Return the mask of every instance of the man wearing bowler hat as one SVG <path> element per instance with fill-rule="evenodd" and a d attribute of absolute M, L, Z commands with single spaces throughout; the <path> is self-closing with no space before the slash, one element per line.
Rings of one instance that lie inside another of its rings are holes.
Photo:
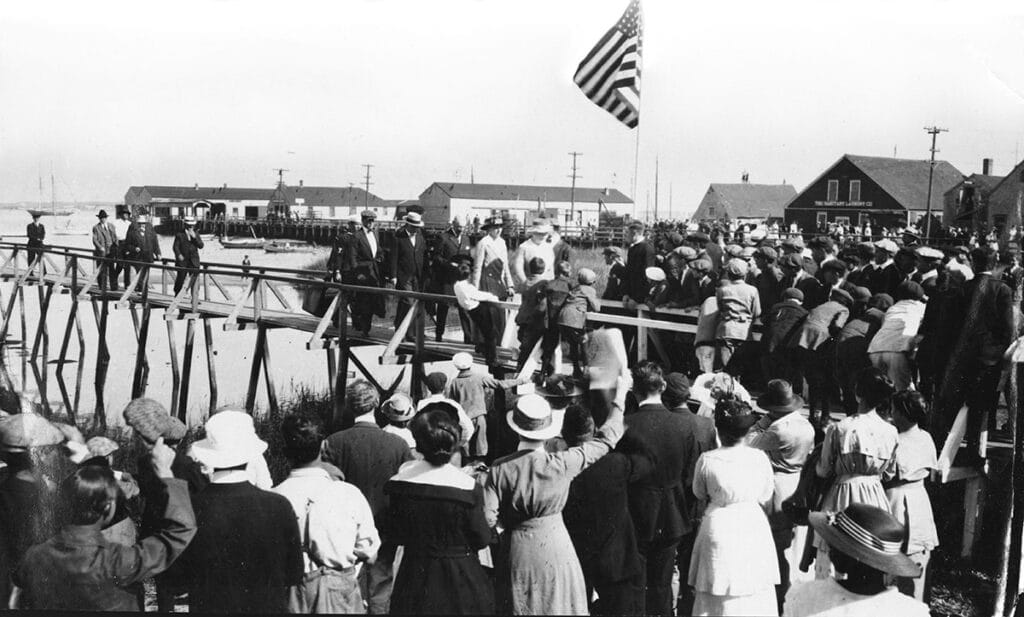
<path fill-rule="evenodd" d="M 203 241 L 195 229 L 196 219 L 192 216 L 186 216 L 183 220 L 183 229 L 176 233 L 173 244 L 173 251 L 177 269 L 174 287 L 174 295 L 178 294 L 184 285 L 187 278 L 191 277 L 190 291 L 194 294 L 196 286 L 198 271 L 201 265 L 199 254 L 199 250 L 204 247 Z"/>
<path fill-rule="evenodd" d="M 96 261 L 93 267 L 100 268 L 100 273 L 96 281 L 101 289 L 108 288 L 113 291 L 117 291 L 116 264 L 112 259 L 116 258 L 117 244 L 116 232 L 112 224 L 108 223 L 108 214 L 102 208 L 97 215 L 98 221 L 92 228 L 92 240 L 94 247 L 94 256 L 100 258 L 107 258 L 111 261 Z"/>

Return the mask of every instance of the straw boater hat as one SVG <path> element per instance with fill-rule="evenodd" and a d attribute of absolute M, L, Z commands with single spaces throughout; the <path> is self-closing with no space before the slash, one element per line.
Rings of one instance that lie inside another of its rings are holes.
<path fill-rule="evenodd" d="M 528 234 L 549 234 L 552 230 L 551 226 L 545 219 L 535 219 L 527 231 Z"/>
<path fill-rule="evenodd" d="M 28 413 L 23 413 L 3 417 L 0 421 L 0 451 L 13 452 L 24 452 L 31 448 L 58 445 L 65 441 L 65 436 L 55 425 L 39 415 Z"/>
<path fill-rule="evenodd" d="M 422 217 L 419 213 L 415 212 L 409 212 L 405 215 L 404 220 L 405 224 L 416 227 L 423 227 L 424 225 Z"/>
<path fill-rule="evenodd" d="M 906 540 L 907 528 L 887 511 L 870 505 L 854 503 L 841 512 L 833 514 L 814 512 L 809 513 L 809 523 L 816 533 L 832 548 L 842 552 L 854 559 L 877 570 L 900 577 L 915 578 L 921 576 L 921 568 L 910 559 L 902 550 Z"/>
<path fill-rule="evenodd" d="M 415 413 L 415 408 L 407 395 L 400 393 L 396 393 L 381 405 L 381 413 L 390 420 L 396 422 L 403 422 L 412 419 Z"/>
<path fill-rule="evenodd" d="M 154 443 L 162 436 L 167 442 L 177 442 L 184 438 L 187 432 L 186 426 L 178 419 L 169 415 L 166 409 L 157 401 L 147 398 L 138 398 L 131 401 L 123 411 L 123 416 L 127 424 L 149 442 Z"/>
<path fill-rule="evenodd" d="M 195 225 L 197 221 L 196 217 L 192 216 L 188 216 L 184 217 L 183 222 L 186 225 Z"/>
<path fill-rule="evenodd" d="M 564 410 L 553 410 L 548 402 L 541 396 L 537 394 L 528 394 L 519 398 L 515 409 L 507 414 L 507 421 L 512 430 L 524 438 L 538 441 L 550 439 L 558 435 L 561 429 L 564 414 Z"/>
<path fill-rule="evenodd" d="M 792 386 L 788 381 L 777 379 L 773 379 L 768 384 L 765 393 L 759 397 L 756 402 L 758 408 L 767 412 L 782 413 L 787 413 L 801 409 L 804 405 L 804 400 L 798 395 L 794 394 Z"/>
<path fill-rule="evenodd" d="M 882 239 L 874 243 L 875 249 L 884 251 L 891 256 L 896 254 L 900 248 L 892 240 L 886 239 Z"/>
<path fill-rule="evenodd" d="M 247 464 L 265 451 L 269 445 L 256 435 L 252 418 L 249 414 L 242 411 L 223 410 L 210 417 L 205 424 L 206 438 L 194 443 L 191 448 L 191 456 L 210 469 L 224 469 Z"/>

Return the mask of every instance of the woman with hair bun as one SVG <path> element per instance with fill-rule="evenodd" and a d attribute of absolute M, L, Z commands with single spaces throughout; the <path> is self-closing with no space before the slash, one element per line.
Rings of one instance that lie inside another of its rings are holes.
<path fill-rule="evenodd" d="M 892 478 L 896 470 L 897 429 L 878 415 L 879 410 L 887 413 L 894 390 L 892 382 L 884 372 L 874 367 L 864 369 L 858 374 L 855 389 L 855 396 L 858 404 L 856 412 L 828 427 L 822 446 L 821 455 L 815 470 L 819 477 L 833 480 L 822 501 L 820 510 L 826 514 L 842 511 L 852 503 L 862 503 L 889 511 L 889 500 L 883 488 L 883 482 Z M 828 556 L 828 545 L 818 537 L 815 542 L 817 550 L 815 577 L 822 580 L 831 576 L 831 562 Z"/>
<path fill-rule="evenodd" d="M 446 403 L 430 403 L 412 419 L 410 427 L 417 449 L 424 459 L 405 463 L 383 489 L 390 499 L 388 523 L 393 542 L 404 547 L 404 554 L 393 587 L 390 608 L 391 614 L 494 614 L 493 588 L 478 559 L 478 551 L 488 545 L 491 537 L 490 528 L 484 515 L 482 487 L 472 477 L 451 464 L 451 458 L 460 448 L 461 430 Z"/>
<path fill-rule="evenodd" d="M 695 600 L 692 610 L 693 615 L 778 615 L 775 587 L 780 581 L 774 542 L 765 511 L 771 503 L 775 484 L 771 465 L 766 453 L 747 445 L 747 435 L 758 420 L 747 403 L 734 397 L 720 399 L 714 411 L 716 427 L 722 447 L 702 453 L 694 470 L 693 495 L 707 504 L 694 545 L 687 582 L 693 587 Z"/>
<path fill-rule="evenodd" d="M 924 485 L 925 480 L 937 466 L 937 456 L 935 444 L 930 434 L 918 426 L 927 420 L 927 407 L 923 395 L 916 391 L 902 391 L 894 395 L 892 401 L 892 420 L 899 432 L 895 476 L 885 486 L 891 512 L 899 522 L 908 525 L 908 542 L 904 549 L 912 561 L 921 567 L 922 573 L 919 578 L 899 578 L 896 586 L 904 593 L 925 602 L 928 594 L 927 567 L 931 552 L 939 543 L 930 499 Z"/>

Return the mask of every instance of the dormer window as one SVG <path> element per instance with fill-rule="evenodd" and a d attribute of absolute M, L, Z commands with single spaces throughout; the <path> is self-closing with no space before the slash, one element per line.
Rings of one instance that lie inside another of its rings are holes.
<path fill-rule="evenodd" d="M 834 202 L 838 201 L 839 185 L 839 180 L 828 180 L 827 189 L 827 195 L 826 202 Z"/>

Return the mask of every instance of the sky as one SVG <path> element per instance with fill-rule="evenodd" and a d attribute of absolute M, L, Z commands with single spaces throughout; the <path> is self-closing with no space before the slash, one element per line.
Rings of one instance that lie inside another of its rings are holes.
<path fill-rule="evenodd" d="M 52 164 L 57 201 L 120 201 L 131 184 L 273 186 L 280 167 L 288 184 L 363 186 L 366 164 L 372 164 L 370 191 L 387 199 L 414 199 L 434 181 L 568 185 L 572 151 L 579 151 L 579 185 L 631 192 L 637 151 L 637 211 L 658 205 L 660 217 L 692 213 L 711 182 L 738 182 L 745 170 L 753 183 L 791 183 L 801 190 L 844 153 L 927 159 L 930 124 L 950 129 L 939 136 L 939 155 L 965 173 L 981 172 L 981 158 L 994 158 L 996 173 L 1007 173 L 1024 155 L 1024 3 L 1017 1 L 720 1 L 646 0 L 639 135 L 587 100 L 571 81 L 577 64 L 624 10 L 628 0 L 185 0 L 176 2 L 19 0 L 0 4 L 0 202 L 31 201 L 50 199 L 49 175 Z"/>

